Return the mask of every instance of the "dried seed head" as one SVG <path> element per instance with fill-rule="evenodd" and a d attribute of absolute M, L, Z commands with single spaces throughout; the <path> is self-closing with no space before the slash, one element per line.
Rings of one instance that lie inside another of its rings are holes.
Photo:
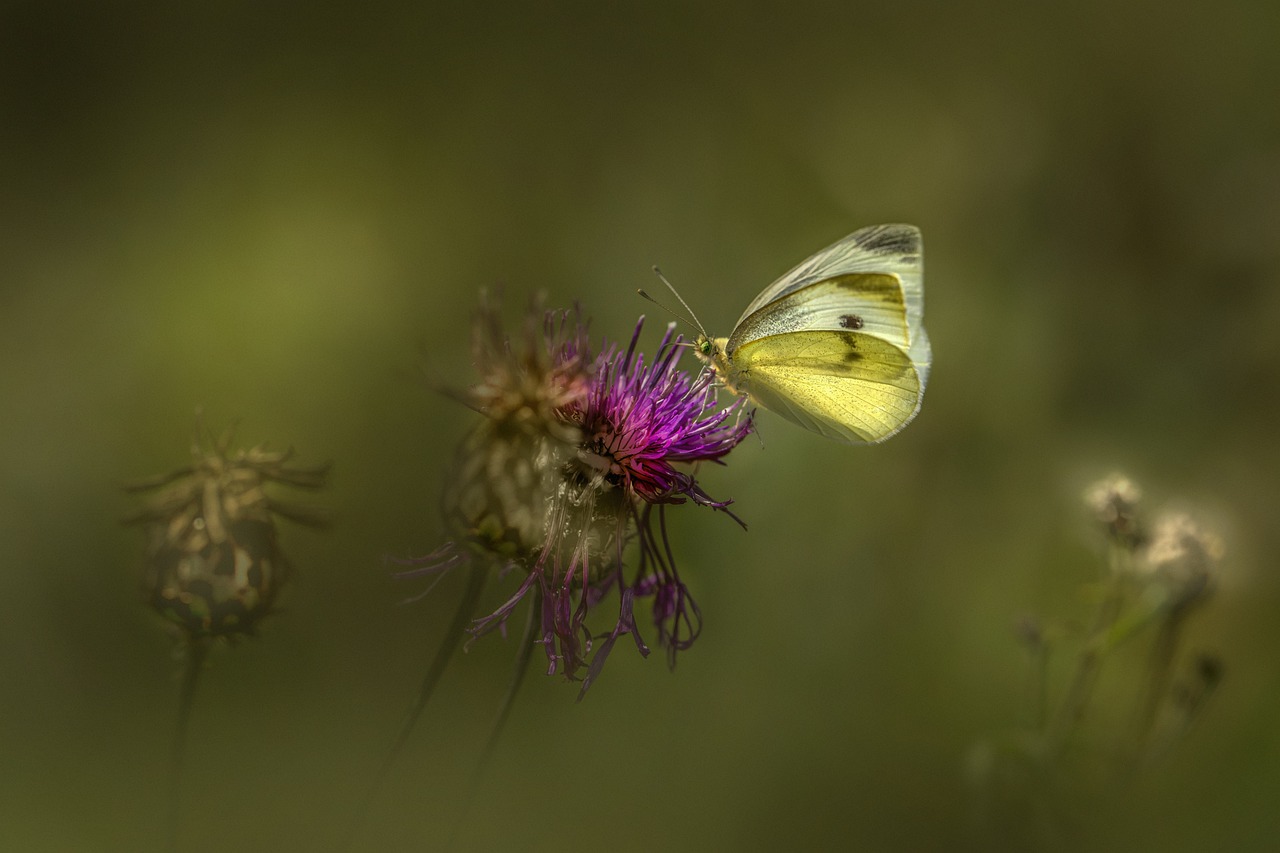
<path fill-rule="evenodd" d="M 285 465 L 292 451 L 274 452 L 261 446 L 229 455 L 230 432 L 207 451 L 193 443 L 193 464 L 170 474 L 128 487 L 133 492 L 160 490 L 129 522 L 144 525 L 147 537 L 147 568 L 143 586 L 150 606 L 191 637 L 252 635 L 260 619 L 270 611 L 289 566 L 278 544 L 274 516 L 279 515 L 313 526 L 322 526 L 326 519 L 315 511 L 280 503 L 268 496 L 264 487 L 269 481 L 310 489 L 322 487 L 329 467 L 291 468 Z"/>
<path fill-rule="evenodd" d="M 445 519 L 453 535 L 484 554 L 504 560 L 527 559 L 545 545 L 547 518 L 553 501 L 560 492 L 581 431 L 562 415 L 586 395 L 593 366 L 585 331 L 576 312 L 547 312 L 536 301 L 527 312 L 521 336 L 514 339 L 505 334 L 497 304 L 484 298 L 473 328 L 473 356 L 480 375 L 476 383 L 455 395 L 486 417 L 463 441 L 456 456 L 444 497 Z"/>
<path fill-rule="evenodd" d="M 484 296 L 473 326 L 472 349 L 479 380 L 464 391 L 454 394 L 491 420 L 492 428 L 502 435 L 520 434 L 552 437 L 571 443 L 577 440 L 577 430 L 561 415 L 566 409 L 579 403 L 588 391 L 594 363 L 589 347 L 586 328 L 577 311 L 546 312 L 536 300 L 526 314 L 521 335 L 513 340 L 504 330 L 498 304 Z"/>
<path fill-rule="evenodd" d="M 1169 588 L 1175 609 L 1182 609 L 1207 597 L 1210 593 L 1217 566 L 1225 552 L 1222 541 L 1216 534 L 1205 530 L 1187 513 L 1171 513 L 1159 519 L 1154 526 L 1154 533 L 1140 564 L 1151 576 Z"/>
<path fill-rule="evenodd" d="M 1106 528 L 1109 536 L 1119 544 L 1131 548 L 1140 543 L 1142 534 L 1136 515 L 1142 493 L 1138 486 L 1126 476 L 1116 473 L 1090 486 L 1085 492 L 1085 501 L 1097 520 Z"/>

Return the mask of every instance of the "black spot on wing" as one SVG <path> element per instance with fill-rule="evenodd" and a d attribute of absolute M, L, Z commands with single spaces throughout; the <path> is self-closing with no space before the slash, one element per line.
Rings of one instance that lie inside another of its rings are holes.
<path fill-rule="evenodd" d="M 843 328 L 857 330 L 863 328 L 863 319 L 859 316 L 855 314 L 848 314 L 840 316 L 840 323 Z"/>

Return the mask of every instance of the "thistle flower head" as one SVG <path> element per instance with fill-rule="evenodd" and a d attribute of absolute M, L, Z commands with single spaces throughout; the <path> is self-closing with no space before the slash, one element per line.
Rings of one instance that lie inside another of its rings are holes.
<path fill-rule="evenodd" d="M 574 441 L 577 433 L 557 413 L 575 404 L 587 393 L 594 360 L 589 350 L 587 331 L 578 311 L 553 312 L 542 310 L 539 300 L 531 304 L 518 339 L 509 338 L 502 324 L 499 305 L 485 294 L 473 326 L 472 353 L 479 380 L 457 395 L 469 406 L 487 417 L 491 427 L 502 431 L 552 435 L 565 441 Z"/>
<path fill-rule="evenodd" d="M 495 611 L 472 624 L 474 635 L 502 627 L 522 600 L 533 597 L 549 670 L 592 683 L 617 639 L 631 633 L 642 655 L 648 653 L 634 620 L 634 601 L 651 597 L 659 639 L 671 656 L 691 643 L 700 626 L 700 614 L 678 574 L 666 536 L 665 507 L 686 502 L 723 510 L 730 502 L 713 500 L 701 487 L 690 465 L 720 461 L 752 428 L 741 401 L 720 407 L 709 374 L 694 377 L 679 368 L 682 345 L 669 326 L 651 362 L 639 352 L 642 317 L 625 349 L 610 347 L 593 355 L 579 313 L 531 311 L 519 341 L 503 336 L 494 306 L 484 304 L 476 324 L 475 353 L 482 380 L 459 396 L 486 417 L 462 442 L 445 499 L 446 520 L 456 539 L 470 547 L 439 550 L 405 576 L 436 572 L 477 557 L 525 572 L 518 589 Z M 597 636 L 587 625 L 587 616 L 616 588 L 620 597 L 614 629 Z M 624 551 L 635 541 L 640 557 L 633 572 L 624 565 Z"/>
<path fill-rule="evenodd" d="M 593 360 L 587 345 L 586 332 L 576 312 L 546 313 L 536 301 L 529 308 L 519 337 L 508 337 L 502 323 L 499 305 L 485 296 L 474 320 L 472 350 L 479 381 L 452 395 L 485 417 L 459 446 L 442 505 L 451 536 L 486 558 L 526 560 L 541 547 L 545 538 L 545 513 L 563 478 L 561 472 L 579 438 L 579 430 L 557 414 L 587 395 Z"/>
<path fill-rule="evenodd" d="M 577 455 L 586 467 L 625 491 L 649 503 L 681 503 L 688 499 L 703 505 L 720 506 L 701 490 L 692 474 L 677 467 L 680 463 L 717 462 L 739 443 L 751 426 L 735 419 L 746 398 L 738 398 L 729 408 L 719 408 L 711 372 L 705 370 L 695 379 L 677 367 L 683 349 L 673 340 L 674 324 L 668 326 L 653 363 L 647 366 L 636 348 L 644 321 L 640 318 L 626 353 L 615 352 L 602 361 L 583 405 L 566 407 L 566 416 L 583 430 L 583 443 Z"/>
<path fill-rule="evenodd" d="M 298 469 L 286 465 L 293 451 L 269 451 L 264 445 L 230 454 L 230 430 L 207 451 L 197 439 L 192 445 L 193 463 L 172 473 L 125 487 L 132 492 L 158 491 L 142 510 L 125 520 L 146 527 L 148 558 L 144 587 L 150 606 L 185 632 L 188 637 L 233 637 L 254 632 L 260 619 L 271 610 L 276 596 L 288 573 L 288 565 L 278 544 L 274 517 L 278 515 L 316 527 L 327 523 L 320 513 L 278 501 L 267 494 L 265 485 L 272 482 L 313 490 L 324 485 L 329 465 Z"/>

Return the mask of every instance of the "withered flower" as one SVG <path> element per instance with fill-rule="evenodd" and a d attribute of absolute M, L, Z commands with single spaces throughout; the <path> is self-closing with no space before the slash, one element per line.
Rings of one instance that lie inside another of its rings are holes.
<path fill-rule="evenodd" d="M 326 525 L 326 518 L 318 511 L 279 501 L 267 494 L 267 484 L 276 483 L 313 491 L 324 486 L 329 465 L 305 468 L 287 466 L 293 451 L 273 451 L 261 446 L 229 453 L 232 434 L 229 430 L 207 450 L 201 446 L 198 432 L 192 446 L 192 464 L 162 476 L 127 486 L 129 492 L 156 492 L 143 509 L 125 521 L 143 526 L 148 540 L 144 589 L 149 605 L 191 639 L 252 635 L 261 619 L 270 612 L 290 568 L 278 542 L 275 515 L 314 527 Z"/>

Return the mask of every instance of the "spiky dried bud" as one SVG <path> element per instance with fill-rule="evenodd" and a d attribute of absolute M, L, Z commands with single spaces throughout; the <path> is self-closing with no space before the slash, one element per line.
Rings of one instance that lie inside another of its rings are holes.
<path fill-rule="evenodd" d="M 495 303 L 483 301 L 473 331 L 473 356 L 480 380 L 455 396 L 485 417 L 464 440 L 456 456 L 444 502 L 446 521 L 453 535 L 484 554 L 503 559 L 527 559 L 546 543 L 547 510 L 565 483 L 565 471 L 582 436 L 579 427 L 560 416 L 563 411 L 579 406 L 588 391 L 593 366 L 584 329 L 576 313 L 552 314 L 535 305 L 527 313 L 521 336 L 513 340 L 506 335 Z"/>
<path fill-rule="evenodd" d="M 144 526 L 147 538 L 147 565 L 143 586 L 149 605 L 191 638 L 240 636 L 253 634 L 259 621 L 272 609 L 276 596 L 290 569 L 279 546 L 275 521 L 277 515 L 311 526 L 325 526 L 326 518 L 319 512 L 277 501 L 268 495 L 265 486 L 273 482 L 315 491 L 324 485 L 329 465 L 298 469 L 286 465 L 293 451 L 271 451 L 261 445 L 229 454 L 230 430 L 207 451 L 201 447 L 198 436 L 192 447 L 193 464 L 169 474 L 125 487 L 128 492 L 158 491 L 142 510 L 125 521 Z"/>

